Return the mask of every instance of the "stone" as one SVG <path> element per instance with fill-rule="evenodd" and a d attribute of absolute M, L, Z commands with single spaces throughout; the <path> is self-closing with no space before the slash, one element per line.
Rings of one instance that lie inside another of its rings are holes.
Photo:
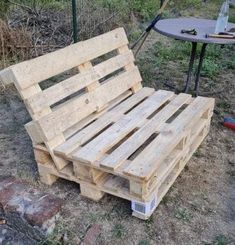
<path fill-rule="evenodd" d="M 39 193 L 36 189 L 31 188 L 29 184 L 25 181 L 19 180 L 13 177 L 8 178 L 0 179 L 0 207 L 1 213 L 3 213 L 9 217 L 14 217 L 10 214 L 20 217 L 24 223 L 25 222 L 29 223 L 32 227 L 36 227 L 40 230 L 45 234 L 51 233 L 55 226 L 55 222 L 59 215 L 63 202 L 61 199 L 53 195 L 47 194 L 43 194 Z"/>
<path fill-rule="evenodd" d="M 57 217 L 57 215 L 61 209 L 63 203 L 62 200 L 52 195 L 43 195 L 42 197 L 36 200 L 29 205 L 26 209 L 24 214 L 24 218 L 31 224 L 34 226 L 40 227 L 44 230 L 48 230 L 47 233 L 50 233 L 51 228 L 55 225 L 55 221 Z"/>
<path fill-rule="evenodd" d="M 85 236 L 82 244 L 85 245 L 94 245 L 96 244 L 96 240 L 97 240 L 101 233 L 101 229 L 102 229 L 101 225 L 97 224 L 95 224 L 90 227 Z"/>

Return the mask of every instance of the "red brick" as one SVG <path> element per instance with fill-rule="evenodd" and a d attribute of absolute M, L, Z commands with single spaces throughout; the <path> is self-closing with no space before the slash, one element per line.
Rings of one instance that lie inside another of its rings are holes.
<path fill-rule="evenodd" d="M 32 189 L 27 182 L 15 179 L 14 177 L 10 177 L 2 180 L 0 180 L 0 204 L 1 210 L 7 214 L 11 214 L 13 213 L 19 215 L 19 217 L 24 217 L 26 221 L 30 224 L 34 226 L 38 226 L 44 232 L 51 232 L 55 225 L 55 220 L 61 208 L 62 204 L 62 200 L 52 195 L 40 195 L 36 189 Z"/>
<path fill-rule="evenodd" d="M 41 227 L 45 222 L 53 218 L 61 209 L 63 202 L 61 199 L 56 197 L 52 195 L 45 195 L 31 203 L 26 209 L 25 211 L 24 218 L 32 225 Z"/>
<path fill-rule="evenodd" d="M 97 224 L 92 225 L 91 227 L 87 232 L 85 236 L 82 244 L 85 245 L 95 245 L 96 243 L 96 241 L 101 233 L 101 225 Z"/>
<path fill-rule="evenodd" d="M 26 185 L 25 182 L 18 180 L 14 179 L 7 179 L 0 183 L 1 187 L 0 192 L 0 202 L 6 212 L 16 212 L 20 214 L 23 214 L 24 210 L 23 201 L 23 197 L 25 193 L 26 189 Z"/>
<path fill-rule="evenodd" d="M 0 202 L 3 207 L 5 207 L 5 205 L 9 202 L 7 201 L 11 200 L 15 193 L 13 189 L 8 187 L 9 188 L 7 188 L 0 190 Z"/>
<path fill-rule="evenodd" d="M 16 178 L 14 177 L 7 177 L 9 178 L 5 178 L 1 180 L 0 181 L 0 191 L 10 185 L 16 181 Z"/>

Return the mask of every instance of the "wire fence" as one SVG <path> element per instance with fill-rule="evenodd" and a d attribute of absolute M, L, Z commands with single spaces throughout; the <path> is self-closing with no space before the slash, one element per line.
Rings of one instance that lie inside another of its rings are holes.
<path fill-rule="evenodd" d="M 0 69 L 8 66 L 14 63 L 44 54 L 66 46 L 73 43 L 73 21 L 72 0 L 0 0 Z M 149 19 L 149 12 L 157 10 L 161 0 L 84 0 L 76 0 L 76 4 L 77 34 L 79 40 L 84 40 L 108 31 L 119 26 L 124 26 L 131 30 L 134 24 L 136 28 L 139 25 L 136 19 L 144 16 Z"/>
<path fill-rule="evenodd" d="M 19 1 L 15 0 L 13 1 L 7 1 L 9 5 L 0 5 L 0 10 L 2 10 L 0 14 L 0 68 L 6 67 L 12 63 L 38 56 L 58 49 L 73 43 L 73 31 L 72 0 L 43 0 Z M 126 2 L 121 0 L 122 4 L 118 1 L 110 1 L 92 0 L 77 0 L 77 7 L 76 11 L 77 15 L 78 31 L 78 36 L 79 40 L 84 40 L 112 29 L 122 24 L 128 16 Z"/>

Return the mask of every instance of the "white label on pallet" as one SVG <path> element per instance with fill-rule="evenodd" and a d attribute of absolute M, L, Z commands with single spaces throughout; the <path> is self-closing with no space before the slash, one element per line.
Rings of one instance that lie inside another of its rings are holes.
<path fill-rule="evenodd" d="M 156 207 L 156 202 L 157 204 L 156 197 L 154 197 L 151 201 L 147 202 L 132 201 L 131 202 L 131 207 L 134 212 L 141 214 L 147 215 L 151 215 L 151 214 Z"/>

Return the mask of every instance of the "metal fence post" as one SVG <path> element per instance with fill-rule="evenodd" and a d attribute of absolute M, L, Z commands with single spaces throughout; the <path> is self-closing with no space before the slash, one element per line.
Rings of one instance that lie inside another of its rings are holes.
<path fill-rule="evenodd" d="M 78 31 L 77 16 L 77 0 L 72 0 L 72 7 L 73 23 L 73 35 L 74 43 L 78 42 Z"/>

